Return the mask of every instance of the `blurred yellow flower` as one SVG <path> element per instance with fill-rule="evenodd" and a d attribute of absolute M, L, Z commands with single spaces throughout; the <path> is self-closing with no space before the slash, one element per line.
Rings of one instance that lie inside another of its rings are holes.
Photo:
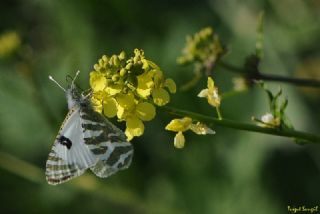
<path fill-rule="evenodd" d="M 214 82 L 212 78 L 210 77 L 208 77 L 207 86 L 208 88 L 201 90 L 199 94 L 198 93 L 198 97 L 205 98 L 207 98 L 209 104 L 215 107 L 219 107 L 221 102 L 221 99 L 218 93 L 218 88 L 214 86 Z"/>
<path fill-rule="evenodd" d="M 232 78 L 233 88 L 236 91 L 244 91 L 248 89 L 249 87 L 249 85 L 247 81 L 244 77 L 239 77 L 241 76 Z"/>
<path fill-rule="evenodd" d="M 94 70 L 90 74 L 90 84 L 93 94 L 91 99 L 93 107 L 96 111 L 102 113 L 107 117 L 116 117 L 121 121 L 126 121 L 126 127 L 125 133 L 128 139 L 131 140 L 135 137 L 143 134 L 144 130 L 144 126 L 143 122 L 152 120 L 156 114 L 156 110 L 155 105 L 160 106 L 167 104 L 170 100 L 170 93 L 176 93 L 176 87 L 175 82 L 171 79 L 165 79 L 164 75 L 160 68 L 153 62 L 146 59 L 142 50 L 134 49 L 134 56 L 127 59 L 126 55 L 123 51 L 118 55 L 113 55 L 110 57 L 103 55 L 94 66 Z"/>
<path fill-rule="evenodd" d="M 195 72 L 199 72 L 203 70 L 207 73 L 211 71 L 212 68 L 216 62 L 225 52 L 224 48 L 221 44 L 218 36 L 211 27 L 207 27 L 202 29 L 198 32 L 191 36 L 187 36 L 186 41 L 186 45 L 182 51 L 182 55 L 176 60 L 180 64 L 184 64 L 195 63 Z"/>
<path fill-rule="evenodd" d="M 177 148 L 183 148 L 185 144 L 185 138 L 183 134 L 184 131 L 190 130 L 199 135 L 214 134 L 215 134 L 215 132 L 204 124 L 199 122 L 195 123 L 196 124 L 192 123 L 192 119 L 189 117 L 183 117 L 185 118 L 178 119 L 174 119 L 164 128 L 167 130 L 177 132 L 177 133 L 174 139 L 174 146 Z"/>
<path fill-rule="evenodd" d="M 9 55 L 15 51 L 19 48 L 21 44 L 21 40 L 19 35 L 15 32 L 8 32 L 1 35 L 0 36 L 0 58 L 4 57 Z"/>

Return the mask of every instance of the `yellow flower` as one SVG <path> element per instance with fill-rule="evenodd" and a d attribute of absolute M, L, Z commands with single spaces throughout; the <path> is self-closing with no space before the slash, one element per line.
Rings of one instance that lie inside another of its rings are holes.
<path fill-rule="evenodd" d="M 172 79 L 165 79 L 164 74 L 155 63 L 145 58 L 143 50 L 135 49 L 132 57 L 126 59 L 126 55 L 123 51 L 118 55 L 113 55 L 110 57 L 103 55 L 94 66 L 94 70 L 90 74 L 90 83 L 93 93 L 91 100 L 94 109 L 100 113 L 102 113 L 107 117 L 116 117 L 121 121 L 126 121 L 126 127 L 125 133 L 129 141 L 134 137 L 142 135 L 144 131 L 144 126 L 143 122 L 152 120 L 156 114 L 156 110 L 155 105 L 162 106 L 169 102 L 170 96 L 168 92 L 175 93 L 176 89 L 176 85 Z"/>
<path fill-rule="evenodd" d="M 192 123 L 192 119 L 189 117 L 183 117 L 185 118 L 178 119 L 174 119 L 164 128 L 167 130 L 177 132 L 177 133 L 174 139 L 174 146 L 177 148 L 183 148 L 185 143 L 185 138 L 183 134 L 184 131 L 190 130 L 199 135 L 214 134 L 215 134 L 215 131 L 214 131 L 205 125 L 205 124 L 198 122 L 194 124 Z"/>
<path fill-rule="evenodd" d="M 152 120 L 155 116 L 155 107 L 151 104 L 147 102 L 140 102 L 140 103 L 135 100 L 134 96 L 131 92 L 130 94 L 120 94 L 116 97 L 118 105 L 117 110 L 117 114 L 118 118 L 126 121 L 126 125 L 127 127 L 125 133 L 127 136 L 128 140 L 131 140 L 133 137 L 142 135 L 144 131 L 144 126 L 142 121 L 148 121 Z"/>
<path fill-rule="evenodd" d="M 155 109 L 153 105 L 149 103 L 145 102 L 136 105 L 134 109 L 131 112 L 127 113 L 126 124 L 127 127 L 125 131 L 126 136 L 129 141 L 132 140 L 133 137 L 142 135 L 144 131 L 144 125 L 142 121 L 147 121 L 152 120 L 155 116 Z"/>
<path fill-rule="evenodd" d="M 20 47 L 21 41 L 20 36 L 15 32 L 8 32 L 1 35 L 0 36 L 0 58 L 4 57 L 9 55 L 15 51 Z"/>
<path fill-rule="evenodd" d="M 233 85 L 233 89 L 236 91 L 243 91 L 247 90 L 249 86 L 247 80 L 245 78 L 241 77 L 235 77 L 232 79 Z"/>
<path fill-rule="evenodd" d="M 208 88 L 201 90 L 199 94 L 198 93 L 198 97 L 205 98 L 207 98 L 209 104 L 215 107 L 219 107 L 221 102 L 221 99 L 218 93 L 218 88 L 214 86 L 214 82 L 212 78 L 210 77 L 208 77 L 207 88 L 208 86 Z"/>
<path fill-rule="evenodd" d="M 211 129 L 204 124 L 199 122 L 195 123 L 197 124 L 192 124 L 190 125 L 190 129 L 195 133 L 199 135 L 214 134 L 215 134 L 215 131 Z"/>
<path fill-rule="evenodd" d="M 156 70 L 154 76 L 154 88 L 152 92 L 152 95 L 154 103 L 159 106 L 163 106 L 167 104 L 170 100 L 170 96 L 168 92 L 164 88 L 164 87 L 168 88 L 168 89 L 171 93 L 175 93 L 176 91 L 176 87 L 175 82 L 171 79 L 166 79 L 165 81 L 163 74 L 160 70 Z"/>

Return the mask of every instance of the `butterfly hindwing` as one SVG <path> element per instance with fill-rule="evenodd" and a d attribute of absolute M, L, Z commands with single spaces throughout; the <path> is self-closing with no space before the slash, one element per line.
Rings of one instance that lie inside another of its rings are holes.
<path fill-rule="evenodd" d="M 81 120 L 83 132 L 83 138 L 84 142 L 88 147 L 94 155 L 98 156 L 98 159 L 96 163 L 91 169 L 97 176 L 102 177 L 107 177 L 115 173 L 119 170 L 128 168 L 131 162 L 133 155 L 133 147 L 131 143 L 127 142 L 126 137 L 123 132 L 106 119 L 101 115 L 93 110 L 90 106 L 81 106 L 80 113 Z"/>
<path fill-rule="evenodd" d="M 83 136 L 81 127 L 80 112 L 79 106 L 71 109 L 62 125 L 48 158 L 46 165 L 46 176 L 48 183 L 53 185 L 62 183 L 80 175 L 88 168 L 92 167 L 96 162 L 96 157 L 92 153 L 88 147 L 83 143 Z"/>

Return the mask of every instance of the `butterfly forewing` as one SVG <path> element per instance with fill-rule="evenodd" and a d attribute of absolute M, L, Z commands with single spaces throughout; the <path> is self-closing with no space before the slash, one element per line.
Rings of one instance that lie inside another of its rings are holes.
<path fill-rule="evenodd" d="M 83 144 L 83 136 L 81 128 L 80 112 L 78 106 L 70 110 L 63 124 L 62 125 L 48 158 L 46 165 L 46 177 L 49 184 L 58 184 L 70 180 L 70 179 L 80 175 L 88 168 L 96 164 L 96 158 L 85 144 Z"/>

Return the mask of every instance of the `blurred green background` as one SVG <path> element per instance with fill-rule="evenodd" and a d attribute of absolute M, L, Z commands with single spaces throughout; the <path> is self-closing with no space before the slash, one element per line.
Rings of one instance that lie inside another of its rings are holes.
<path fill-rule="evenodd" d="M 181 67 L 175 63 L 184 45 L 186 34 L 192 34 L 207 26 L 212 26 L 230 51 L 225 60 L 239 66 L 243 64 L 245 57 L 254 52 L 258 15 L 260 11 L 265 10 L 265 54 L 262 66 L 263 72 L 291 76 L 302 76 L 320 79 L 320 3 L 316 0 L 246 0 L 242 1 L 222 0 L 195 1 L 187 0 L 144 0 L 134 1 L 116 0 L 100 1 L 0 0 L 0 34 L 16 31 L 22 43 L 14 53 L 0 55 L 0 213 L 201 213 L 288 213 L 287 206 L 320 206 L 320 145 L 298 146 L 289 139 L 217 127 L 215 136 L 198 136 L 186 133 L 187 145 L 183 150 L 173 148 L 173 133 L 163 130 L 172 117 L 159 110 L 157 119 L 147 123 L 144 136 L 134 139 L 135 155 L 131 167 L 107 179 L 99 179 L 90 172 L 65 184 L 49 187 L 44 176 L 46 159 L 60 125 L 67 112 L 65 94 L 48 79 L 49 74 L 64 85 L 66 74 L 73 76 L 78 69 L 82 71 L 78 83 L 83 88 L 88 88 L 89 73 L 101 54 L 118 54 L 122 49 L 131 54 L 134 48 L 142 48 L 146 56 L 158 64 L 168 76 L 174 78 L 179 86 L 193 78 L 192 67 Z M 316 133 L 320 131 L 319 90 L 311 90 L 280 84 L 289 99 L 288 115 L 297 129 Z M 258 117 L 268 111 L 266 96 L 260 89 L 254 88 L 248 92 L 223 100 L 222 107 L 223 116 L 231 119 L 249 122 L 252 115 Z M 206 80 L 202 79 L 198 86 L 187 92 L 179 92 L 172 97 L 171 106 L 210 115 L 214 114 L 213 109 L 204 101 L 195 96 L 205 86 Z M 218 67 L 213 75 L 221 92 L 232 90 L 231 79 L 234 75 Z M 279 84 L 269 83 L 270 87 L 278 88 Z"/>

